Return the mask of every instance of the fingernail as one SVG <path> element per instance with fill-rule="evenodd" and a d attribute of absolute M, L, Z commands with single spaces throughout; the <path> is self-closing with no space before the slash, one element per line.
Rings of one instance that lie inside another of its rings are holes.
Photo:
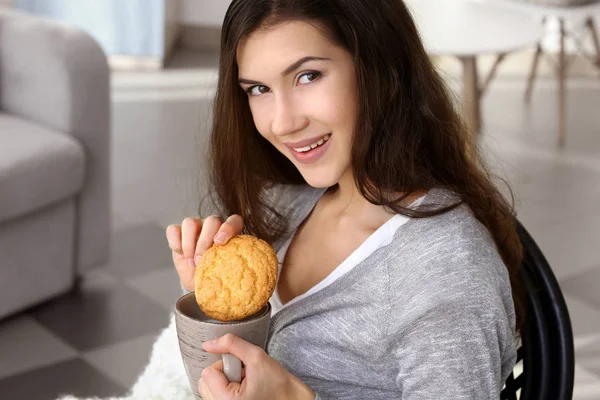
<path fill-rule="evenodd" d="M 200 262 L 201 258 L 202 257 L 198 255 L 198 256 L 195 257 L 195 263 L 196 265 Z"/>
<path fill-rule="evenodd" d="M 208 349 L 212 348 L 214 345 L 214 340 L 208 340 L 210 341 L 205 341 L 202 345 L 205 350 Z"/>
<path fill-rule="evenodd" d="M 196 264 L 197 263 L 195 263 L 193 258 L 188 258 L 188 263 L 191 267 L 195 268 Z"/>
<path fill-rule="evenodd" d="M 215 236 L 214 240 L 216 243 L 223 244 L 227 240 L 227 236 L 226 233 L 222 232 L 220 232 Z"/>

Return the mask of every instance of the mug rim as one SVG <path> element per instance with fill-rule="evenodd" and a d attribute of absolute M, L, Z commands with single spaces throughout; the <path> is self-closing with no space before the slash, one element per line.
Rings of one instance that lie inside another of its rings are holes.
<path fill-rule="evenodd" d="M 264 307 L 259 310 L 260 315 L 256 316 L 256 317 L 249 320 L 235 321 L 224 321 L 216 322 L 199 320 L 191 317 L 184 313 L 180 309 L 180 303 L 184 301 L 187 297 L 191 296 L 195 296 L 195 292 L 190 292 L 183 295 L 176 301 L 175 310 L 176 314 L 188 320 L 198 323 L 208 324 L 217 326 L 230 325 L 239 325 L 252 323 L 262 319 L 266 316 L 270 314 L 272 307 L 269 300 Z M 260 313 L 263 308 L 264 312 Z"/>

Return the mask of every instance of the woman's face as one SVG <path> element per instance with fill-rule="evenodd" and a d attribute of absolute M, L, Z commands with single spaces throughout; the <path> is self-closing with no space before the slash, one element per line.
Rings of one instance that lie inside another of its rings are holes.
<path fill-rule="evenodd" d="M 261 135 L 293 162 L 310 186 L 324 188 L 337 184 L 343 175 L 351 169 L 350 154 L 357 109 L 357 94 L 354 64 L 350 54 L 345 50 L 333 44 L 316 27 L 304 22 L 291 22 L 276 26 L 266 31 L 258 31 L 248 36 L 240 45 L 237 52 L 240 85 L 248 94 L 248 99 L 254 122 Z"/>

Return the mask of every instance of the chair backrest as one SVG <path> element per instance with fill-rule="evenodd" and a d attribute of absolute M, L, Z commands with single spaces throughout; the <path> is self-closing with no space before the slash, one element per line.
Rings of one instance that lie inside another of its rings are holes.
<path fill-rule="evenodd" d="M 522 372 L 516 377 L 517 369 L 509 376 L 501 396 L 502 400 L 530 399 L 561 400 L 572 399 L 574 380 L 574 367 L 575 363 L 572 327 L 566 304 L 558 283 L 546 259 L 533 239 L 523 226 L 519 222 L 518 231 L 524 250 L 524 258 L 521 270 L 521 276 L 524 282 L 527 298 L 527 309 L 521 338 L 522 344 L 518 351 L 518 364 L 522 361 Z M 520 392 L 520 397 L 516 394 Z"/>

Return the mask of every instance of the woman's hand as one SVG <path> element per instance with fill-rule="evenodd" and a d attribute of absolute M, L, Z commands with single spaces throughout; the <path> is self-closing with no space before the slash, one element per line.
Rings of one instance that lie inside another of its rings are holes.
<path fill-rule="evenodd" d="M 200 393 L 205 400 L 261 400 L 265 399 L 306 400 L 315 400 L 315 395 L 309 387 L 285 369 L 262 349 L 232 334 L 228 334 L 215 340 L 205 342 L 202 347 L 208 352 L 218 354 L 230 353 L 239 358 L 244 366 L 243 374 L 244 378 L 241 383 L 229 382 L 223 372 L 223 362 L 219 361 L 204 369 L 199 382 Z"/>
<path fill-rule="evenodd" d="M 188 218 L 184 219 L 181 225 L 170 224 L 166 230 L 167 241 L 172 252 L 172 257 L 182 285 L 187 291 L 192 292 L 195 290 L 194 283 L 195 268 L 202 254 L 214 244 L 222 245 L 235 236 L 241 233 L 243 229 L 243 220 L 241 216 L 237 215 L 232 215 L 223 223 L 221 219 L 217 216 L 211 216 L 205 219 L 193 218 Z"/>

